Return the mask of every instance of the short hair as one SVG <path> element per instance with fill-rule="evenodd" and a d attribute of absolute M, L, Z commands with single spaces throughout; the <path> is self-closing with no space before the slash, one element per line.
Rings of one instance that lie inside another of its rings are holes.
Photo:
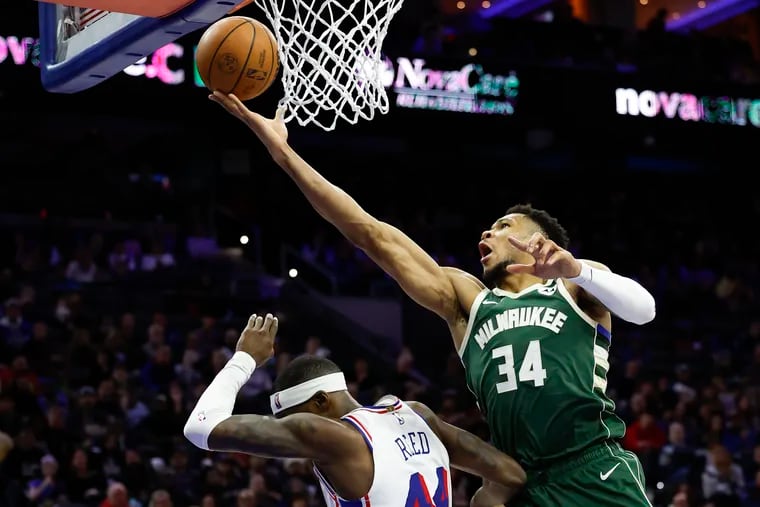
<path fill-rule="evenodd" d="M 512 206 L 508 209 L 506 214 L 518 213 L 525 215 L 539 226 L 548 239 L 552 240 L 563 249 L 567 249 L 569 244 L 569 237 L 565 228 L 561 225 L 557 219 L 544 210 L 535 208 L 530 204 L 520 204 Z"/>
<path fill-rule="evenodd" d="M 341 372 L 341 370 L 335 363 L 328 359 L 312 355 L 305 354 L 296 358 L 289 363 L 278 376 L 274 383 L 274 391 L 280 391 L 298 385 L 309 380 L 333 373 Z"/>

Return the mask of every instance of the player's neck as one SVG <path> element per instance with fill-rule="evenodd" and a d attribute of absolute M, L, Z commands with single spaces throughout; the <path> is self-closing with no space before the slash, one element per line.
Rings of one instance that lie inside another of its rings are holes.
<path fill-rule="evenodd" d="M 358 408 L 363 406 L 352 397 L 347 394 L 345 396 L 341 396 L 339 400 L 336 400 L 335 409 L 337 415 L 341 417 Z"/>
<path fill-rule="evenodd" d="M 497 286 L 500 289 L 512 293 L 518 293 L 536 284 L 541 284 L 546 281 L 542 279 L 528 274 L 510 274 L 503 278 Z"/>

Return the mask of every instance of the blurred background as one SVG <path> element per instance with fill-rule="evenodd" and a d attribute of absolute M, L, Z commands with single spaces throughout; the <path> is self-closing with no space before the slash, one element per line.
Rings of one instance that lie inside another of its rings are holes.
<path fill-rule="evenodd" d="M 4 6 L 0 22 L 0 396 L 0 506 L 175 507 L 307 507 L 324 505 L 309 466 L 300 460 L 274 460 L 202 452 L 186 443 L 180 429 L 200 393 L 229 357 L 249 313 L 275 311 L 281 320 L 276 359 L 257 371 L 241 392 L 235 411 L 267 412 L 273 376 L 292 358 L 304 353 L 327 355 L 345 369 L 356 399 L 367 404 L 386 392 L 426 402 L 446 420 L 488 437 L 443 323 L 401 294 L 395 284 L 317 215 L 244 126 L 209 101 L 193 70 L 193 49 L 201 33 L 192 34 L 94 88 L 71 95 L 44 92 L 32 48 L 39 33 L 36 2 L 27 0 Z M 642 328 L 615 320 L 608 391 L 629 427 L 623 445 L 641 457 L 654 506 L 760 506 L 760 314 L 758 306 L 760 193 L 755 186 L 760 119 L 760 1 L 740 0 L 408 0 L 392 23 L 384 50 L 395 80 L 388 86 L 389 114 L 330 132 L 290 124 L 290 143 L 326 176 L 349 192 L 373 214 L 400 227 L 442 263 L 480 274 L 477 246 L 480 233 L 514 203 L 530 202 L 555 214 L 570 232 L 572 251 L 640 281 L 656 296 L 658 316 Z M 429 80 L 413 87 L 414 69 L 463 77 L 481 90 L 477 95 L 443 94 Z M 455 506 L 466 506 L 479 482 L 465 473 L 454 474 Z M 276 86 L 248 106 L 271 116 L 281 91 Z M 263 19 L 254 4 L 238 13 Z"/>

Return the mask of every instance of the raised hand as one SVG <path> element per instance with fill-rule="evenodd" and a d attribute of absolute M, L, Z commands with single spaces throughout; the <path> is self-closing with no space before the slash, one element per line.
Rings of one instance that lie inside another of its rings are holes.
<path fill-rule="evenodd" d="M 278 328 L 278 319 L 271 314 L 267 314 L 264 318 L 253 313 L 250 318 L 237 343 L 236 347 L 236 351 L 242 351 L 247 353 L 253 357 L 257 365 L 261 365 L 274 355 L 274 342 Z"/>
<path fill-rule="evenodd" d="M 286 125 L 282 119 L 283 109 L 278 109 L 274 119 L 268 119 L 257 113 L 251 111 L 233 94 L 225 94 L 219 91 L 215 91 L 209 95 L 209 99 L 219 104 L 231 114 L 246 124 L 258 137 L 271 153 L 275 149 L 282 149 L 287 143 L 288 132 Z"/>
<path fill-rule="evenodd" d="M 508 237 L 511 244 L 518 249 L 532 255 L 534 263 L 528 264 L 511 264 L 506 269 L 511 273 L 528 273 L 543 279 L 568 278 L 579 276 L 581 269 L 581 264 L 570 252 L 560 247 L 554 242 L 546 238 L 541 233 L 535 232 L 528 241 L 523 241 L 513 236 Z"/>

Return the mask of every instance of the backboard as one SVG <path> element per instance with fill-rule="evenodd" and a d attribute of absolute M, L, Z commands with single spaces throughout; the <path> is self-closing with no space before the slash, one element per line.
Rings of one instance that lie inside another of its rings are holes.
<path fill-rule="evenodd" d="M 47 1 L 39 1 L 40 49 L 40 63 L 42 84 L 46 90 L 59 93 L 72 93 L 82 91 L 98 84 L 118 73 L 159 48 L 191 32 L 204 28 L 246 4 L 251 0 L 146 0 L 141 1 L 109 0 L 75 0 L 86 5 L 73 6 Z"/>

